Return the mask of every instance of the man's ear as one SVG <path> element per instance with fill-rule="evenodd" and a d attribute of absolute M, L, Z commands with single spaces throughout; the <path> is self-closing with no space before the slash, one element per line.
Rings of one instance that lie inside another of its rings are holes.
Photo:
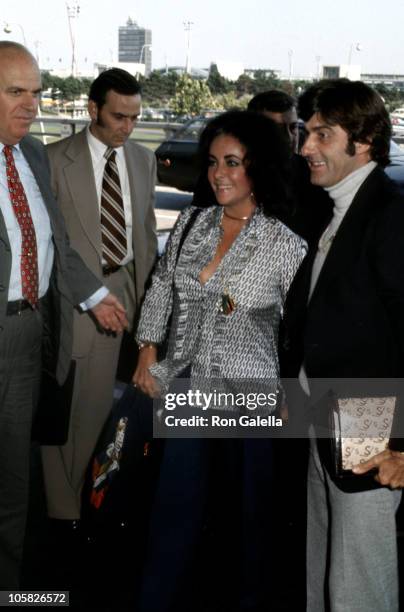
<path fill-rule="evenodd" d="M 97 121 L 98 115 L 98 108 L 96 102 L 92 100 L 89 100 L 88 103 L 88 112 L 91 119 L 91 120 L 96 121 Z"/>
<path fill-rule="evenodd" d="M 368 154 L 370 151 L 371 143 L 369 143 L 355 142 L 354 145 L 356 154 L 359 155 Z"/>

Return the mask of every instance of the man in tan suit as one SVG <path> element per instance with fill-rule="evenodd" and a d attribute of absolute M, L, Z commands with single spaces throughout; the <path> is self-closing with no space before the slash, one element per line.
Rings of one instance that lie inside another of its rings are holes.
<path fill-rule="evenodd" d="M 77 134 L 47 146 L 51 168 L 52 188 L 64 216 L 71 244 L 79 253 L 91 271 L 122 300 L 127 310 L 128 320 L 133 323 L 137 309 L 142 298 L 145 284 L 156 255 L 156 242 L 154 209 L 155 161 L 153 153 L 129 139 L 141 110 L 140 86 L 134 77 L 124 70 L 113 68 L 102 73 L 93 83 L 90 90 L 88 109 L 91 120 L 89 127 Z M 102 333 L 92 318 L 85 313 L 75 312 L 73 357 L 76 361 L 76 374 L 68 442 L 62 446 L 43 446 L 42 450 L 49 517 L 56 520 L 68 530 L 77 528 L 80 515 L 80 496 L 86 469 L 98 437 L 112 405 L 113 390 L 122 335 Z"/>

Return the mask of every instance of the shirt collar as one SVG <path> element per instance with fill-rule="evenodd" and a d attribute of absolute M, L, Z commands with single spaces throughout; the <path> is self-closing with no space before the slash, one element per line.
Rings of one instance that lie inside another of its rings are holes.
<path fill-rule="evenodd" d="M 99 162 L 103 159 L 106 151 L 109 147 L 102 142 L 91 133 L 89 125 L 87 128 L 87 141 L 91 152 L 95 160 Z M 123 146 L 114 149 L 119 157 L 123 154 Z"/>
<path fill-rule="evenodd" d="M 9 145 L 11 147 L 13 151 L 18 151 L 18 153 L 21 153 L 20 143 L 15 143 L 17 144 Z M 5 143 L 0 143 L 0 151 L 3 152 L 3 150 L 6 145 Z"/>

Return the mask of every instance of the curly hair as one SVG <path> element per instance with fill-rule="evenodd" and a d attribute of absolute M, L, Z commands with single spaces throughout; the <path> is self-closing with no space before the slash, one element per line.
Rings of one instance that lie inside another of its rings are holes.
<path fill-rule="evenodd" d="M 355 151 L 354 142 L 370 144 L 370 158 L 382 166 L 386 166 L 389 162 L 389 156 L 390 142 L 392 133 L 390 119 L 381 97 L 375 90 L 360 81 L 352 81 L 342 78 L 336 79 L 322 80 L 309 87 L 298 99 L 298 114 L 306 122 L 316 113 L 320 114 L 323 119 L 331 125 L 338 125 L 348 133 L 348 154 L 354 155 Z"/>
<path fill-rule="evenodd" d="M 209 154 L 210 148 L 214 139 L 222 135 L 228 135 L 238 140 L 246 148 L 245 165 L 245 170 L 253 185 L 253 192 L 256 200 L 267 216 L 276 216 L 285 214 L 290 208 L 292 203 L 290 189 L 290 149 L 288 141 L 283 132 L 275 122 L 263 115 L 255 112 L 234 110 L 222 114 L 216 117 L 209 122 L 200 136 L 199 149 L 199 155 L 202 172 L 199 187 L 204 193 L 205 202 L 217 204 L 213 191 L 208 184 L 207 178 Z M 201 200 L 200 196 L 196 199 Z"/>

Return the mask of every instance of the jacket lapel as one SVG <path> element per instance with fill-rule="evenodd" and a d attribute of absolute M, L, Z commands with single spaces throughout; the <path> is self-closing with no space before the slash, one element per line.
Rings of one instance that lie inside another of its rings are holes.
<path fill-rule="evenodd" d="M 70 192 L 73 204 L 75 207 L 82 226 L 90 242 L 101 256 L 102 247 L 100 223 L 93 223 L 100 215 L 98 200 L 90 151 L 87 143 L 86 130 L 82 130 L 76 137 L 72 139 L 65 153 L 67 159 L 67 163 L 64 167 L 64 172 L 66 179 L 66 185 Z"/>
<path fill-rule="evenodd" d="M 136 248 L 137 238 L 136 234 L 142 226 L 142 221 L 139 215 L 140 213 L 142 199 L 140 189 L 142 179 L 141 174 L 141 170 L 137 156 L 137 152 L 134 147 L 130 147 L 130 143 L 126 142 L 124 145 L 124 151 L 129 183 L 132 215 L 132 238 L 134 253 Z"/>
<path fill-rule="evenodd" d="M 50 186 L 49 174 L 48 169 L 44 164 L 47 159 L 45 153 L 43 156 L 39 155 L 37 147 L 32 144 L 31 137 L 27 136 L 21 140 L 20 145 L 21 150 L 35 178 L 37 184 L 42 196 L 44 204 L 47 210 L 53 235 L 59 238 L 60 232 L 60 228 L 55 219 L 55 209 L 54 211 L 55 200 L 52 192 Z"/>
<path fill-rule="evenodd" d="M 379 201 L 378 194 L 380 187 L 380 178 L 386 178 L 383 171 L 379 168 L 375 168 L 362 184 L 341 223 L 335 236 L 321 270 L 310 300 L 309 307 L 315 301 L 317 296 L 327 291 L 328 286 L 355 261 L 358 248 L 358 241 L 363 235 L 368 222 L 372 215 L 372 211 Z M 312 264 L 309 269 L 311 274 Z"/>
<path fill-rule="evenodd" d="M 34 176 L 44 201 L 46 207 L 49 213 L 51 214 L 49 203 L 50 196 L 53 199 L 50 189 L 50 185 L 44 164 L 44 158 L 39 158 L 37 151 L 33 146 L 30 140 L 30 137 L 23 138 L 20 143 L 20 147 L 27 162 Z"/>

